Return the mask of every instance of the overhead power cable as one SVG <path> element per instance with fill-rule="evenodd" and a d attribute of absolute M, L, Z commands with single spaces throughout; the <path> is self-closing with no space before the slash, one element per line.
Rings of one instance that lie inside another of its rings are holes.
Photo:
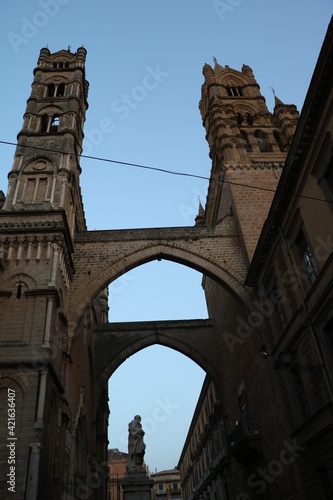
<path fill-rule="evenodd" d="M 275 194 L 276 190 L 259 186 L 255 186 L 238 182 L 230 181 L 228 180 L 210 179 L 210 177 L 184 172 L 175 171 L 167 169 L 145 165 L 123 161 L 87 155 L 80 155 L 81 158 L 121 165 L 165 173 L 171 175 L 195 178 L 219 183 L 223 183 L 251 189 L 255 189 L 261 191 L 267 191 Z M 52 149 L 20 144 L 7 141 L 0 141 L 0 144 L 15 146 L 41 150 L 41 151 L 72 155 L 77 154 Z M 333 203 L 333 201 L 305 195 L 301 195 L 293 193 L 286 193 L 292 196 L 305 199 L 330 203 Z"/>

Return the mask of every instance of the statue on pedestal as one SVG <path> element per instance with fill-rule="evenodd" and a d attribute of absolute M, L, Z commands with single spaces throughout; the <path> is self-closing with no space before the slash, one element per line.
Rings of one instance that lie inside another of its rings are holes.
<path fill-rule="evenodd" d="M 135 470 L 139 468 L 142 468 L 145 451 L 146 446 L 143 439 L 145 433 L 142 428 L 140 415 L 136 415 L 133 420 L 129 423 L 128 428 L 129 433 L 128 440 L 128 453 L 127 470 Z"/>

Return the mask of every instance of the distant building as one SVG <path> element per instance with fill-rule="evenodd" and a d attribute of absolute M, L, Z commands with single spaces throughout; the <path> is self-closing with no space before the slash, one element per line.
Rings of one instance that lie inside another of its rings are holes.
<path fill-rule="evenodd" d="M 212 498 L 221 499 L 228 498 L 229 490 L 225 473 L 225 465 L 229 463 L 227 447 L 227 441 L 220 397 L 212 381 L 206 376 L 181 455 L 178 466 L 180 473 L 182 493 L 184 499 L 205 498 Z"/>
<path fill-rule="evenodd" d="M 179 470 L 175 468 L 176 469 L 162 471 L 151 474 L 151 477 L 154 481 L 152 496 L 153 500 L 163 499 L 168 500 L 180 500 L 182 499 L 180 483 L 180 475 Z"/>
<path fill-rule="evenodd" d="M 125 477 L 126 473 L 126 465 L 128 458 L 128 454 L 124 452 L 119 451 L 116 447 L 108 450 L 108 459 L 109 477 L 108 496 L 108 500 L 123 500 L 123 493 L 121 484 L 121 480 Z"/>

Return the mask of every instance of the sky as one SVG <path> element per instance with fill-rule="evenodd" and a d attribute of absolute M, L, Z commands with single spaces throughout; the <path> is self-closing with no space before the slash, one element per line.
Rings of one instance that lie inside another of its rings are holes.
<path fill-rule="evenodd" d="M 53 52 L 70 47 L 73 53 L 82 45 L 87 49 L 86 74 L 90 85 L 85 129 L 84 154 L 98 158 L 138 164 L 208 177 L 212 167 L 198 106 L 203 81 L 202 70 L 205 63 L 213 65 L 213 56 L 222 64 L 240 70 L 243 64 L 251 66 L 270 110 L 274 107 L 272 88 L 282 101 L 301 109 L 333 9 L 333 0 L 93 0 L 2 0 L 0 9 L 0 53 L 2 64 L 2 77 L 0 83 L 0 141 L 16 142 L 40 49 L 46 46 Z M 169 469 L 177 465 L 205 374 L 203 370 L 183 355 L 166 348 L 154 346 L 137 353 L 120 366 L 110 380 L 109 391 L 110 405 L 109 446 L 127 452 L 127 425 L 136 413 L 141 413 L 147 448 L 146 461 L 151 471 Z M 199 202 L 205 203 L 207 184 L 205 180 L 179 176 L 82 157 L 81 187 L 88 230 L 193 225 Z M 192 319 L 208 317 L 199 273 L 175 263 L 155 261 L 134 269 L 110 285 L 110 321 L 140 321 L 160 319 Z M 11 168 L 15 147 L 1 144 L 0 187 L 6 194 L 8 173 Z"/>

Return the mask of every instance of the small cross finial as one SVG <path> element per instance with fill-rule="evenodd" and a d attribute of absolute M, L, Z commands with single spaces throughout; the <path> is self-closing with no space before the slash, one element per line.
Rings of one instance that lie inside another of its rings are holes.
<path fill-rule="evenodd" d="M 217 60 L 215 56 L 213 58 L 214 63 L 217 64 Z"/>
<path fill-rule="evenodd" d="M 67 49 L 69 53 L 71 51 L 71 47 L 69 44 Z"/>

